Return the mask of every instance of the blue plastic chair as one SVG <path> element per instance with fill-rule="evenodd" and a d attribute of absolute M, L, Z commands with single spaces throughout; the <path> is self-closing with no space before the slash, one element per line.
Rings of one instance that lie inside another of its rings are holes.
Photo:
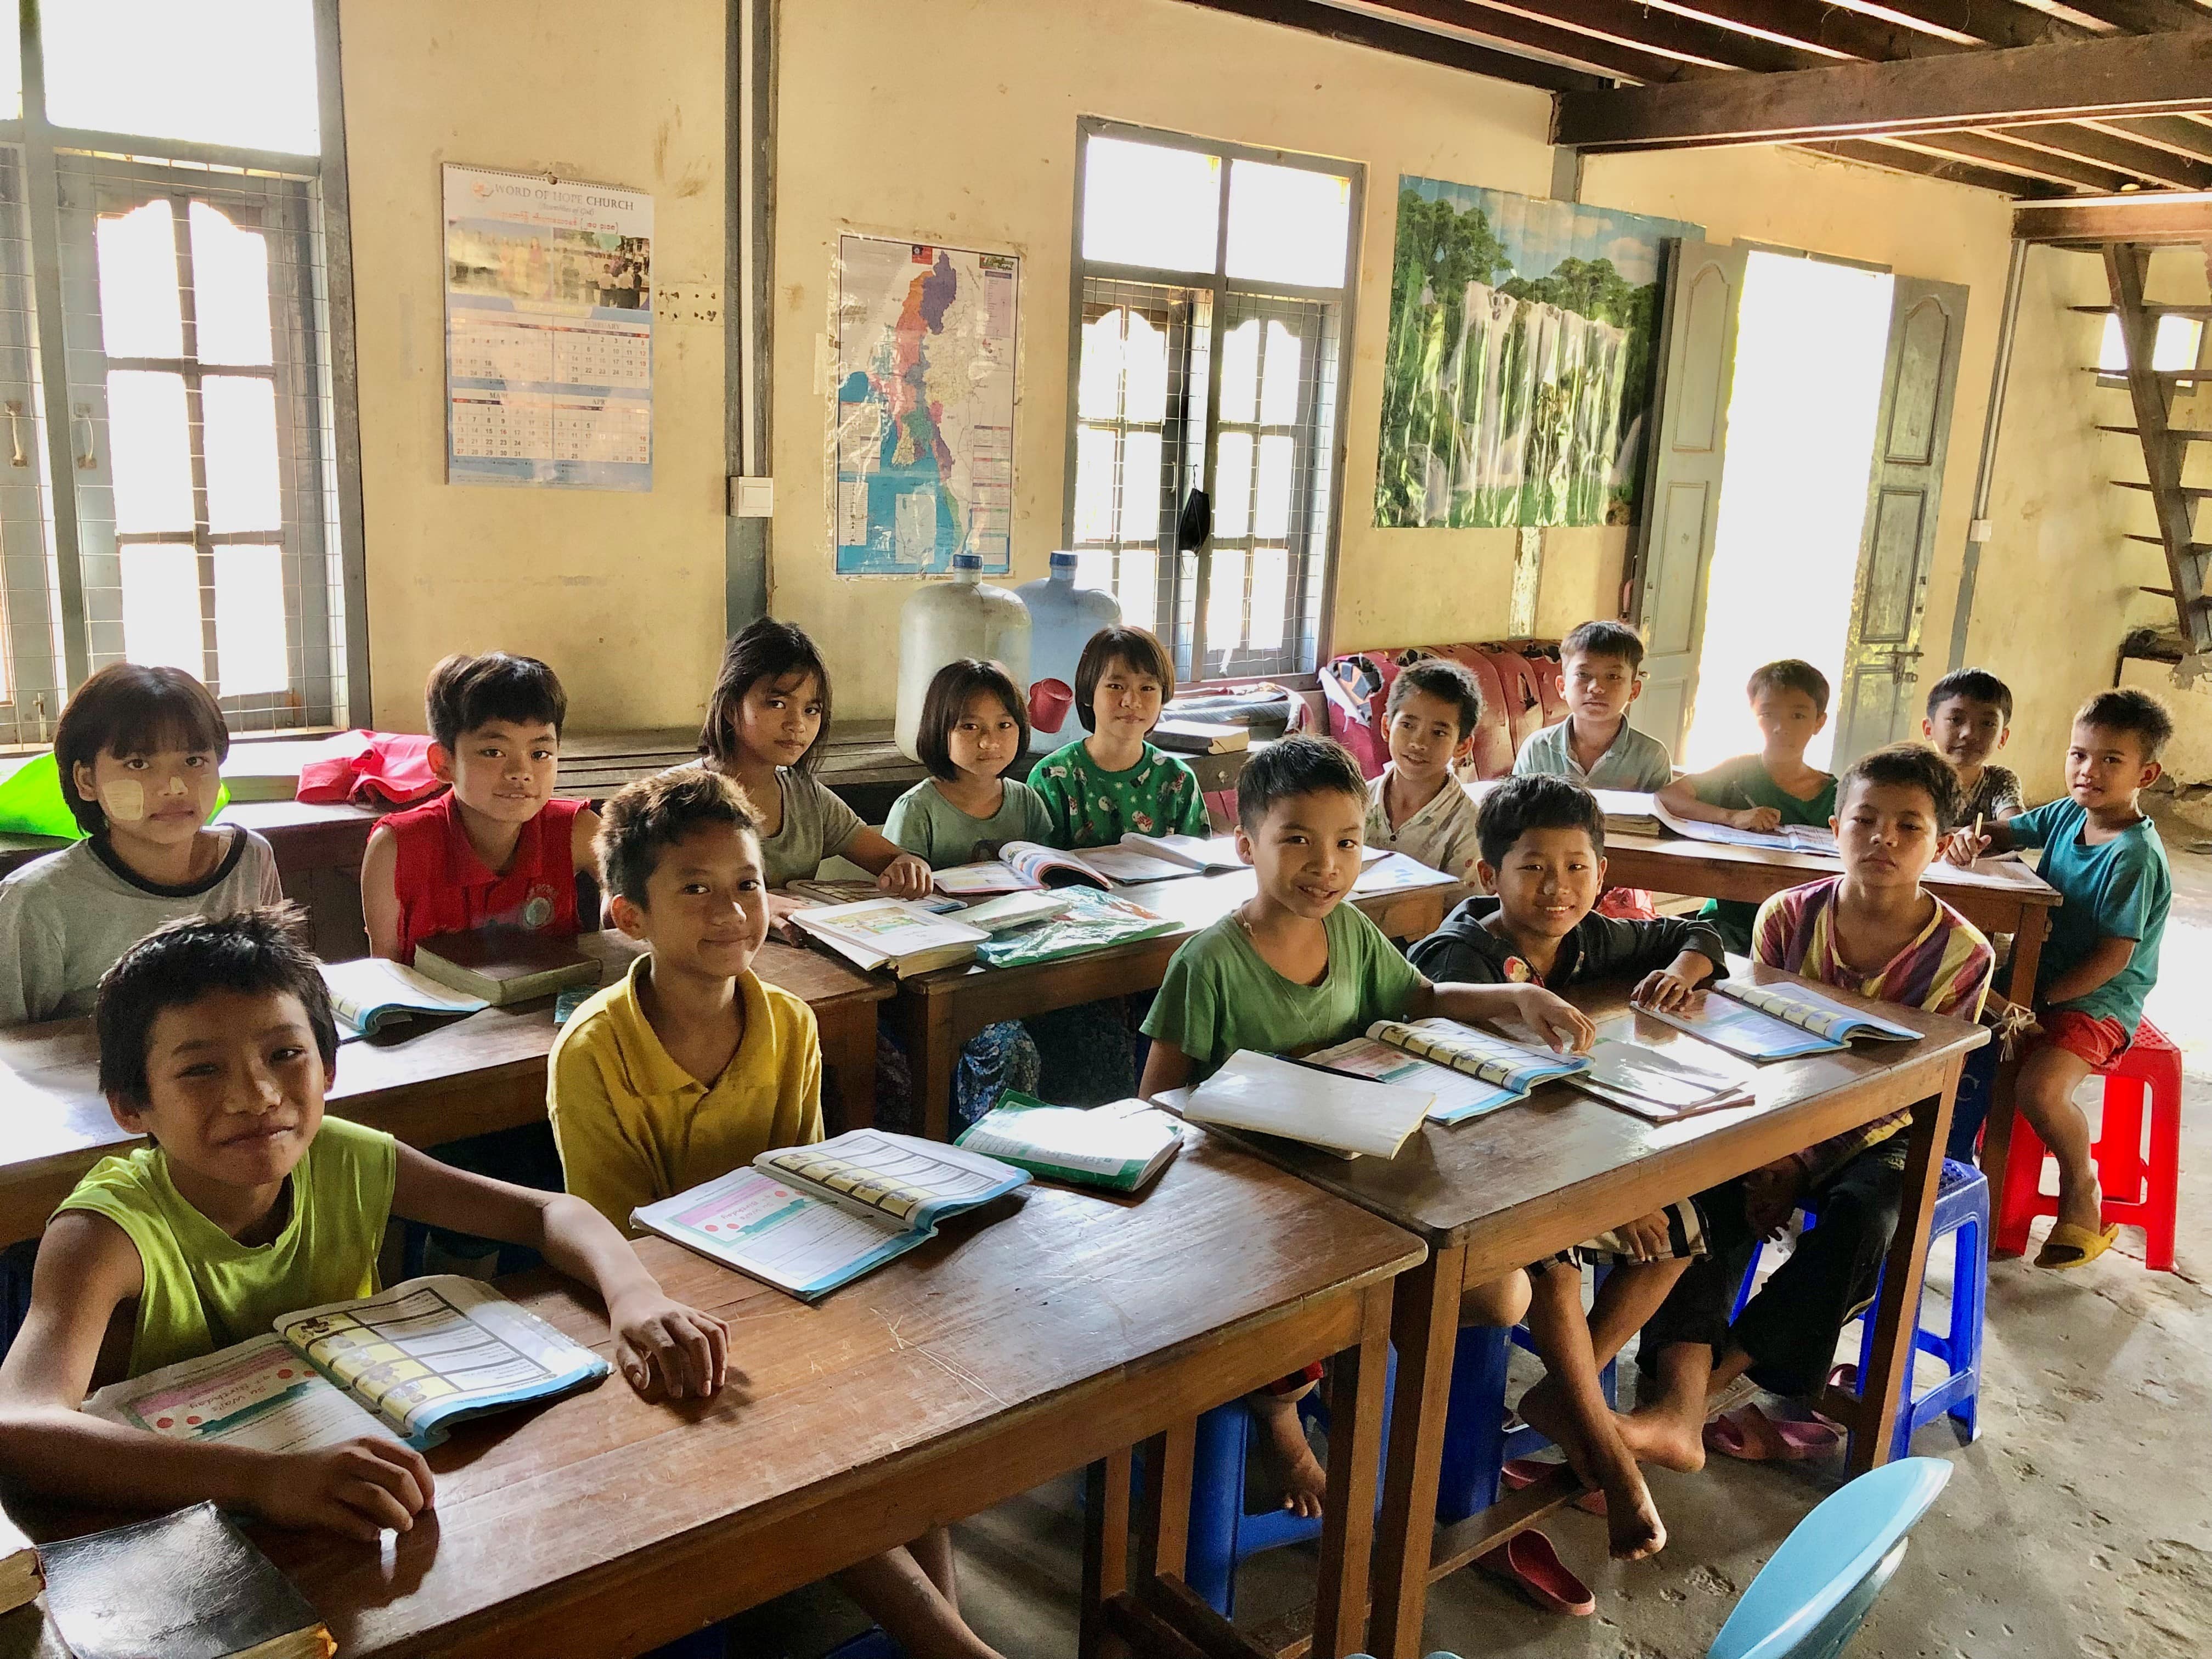
<path fill-rule="evenodd" d="M 1913 1433 L 1947 1414 L 1957 1423 L 1966 1442 L 1972 1443 L 1978 1435 L 1978 1394 L 1982 1352 L 1990 1216 L 1988 1185 L 1979 1170 L 1947 1158 L 1939 1182 L 1929 1232 L 1929 1249 L 1946 1234 L 1958 1235 L 1948 1330 L 1937 1332 L 1920 1328 L 1921 1309 L 1914 1311 L 1916 1352 L 1933 1357 L 1946 1368 L 1943 1380 L 1917 1395 L 1911 1367 L 1899 1380 L 1900 1400 L 1889 1457 L 1899 1460 L 1909 1455 Z M 1764 1246 L 1756 1243 L 1735 1298 L 1732 1316 L 1740 1316 L 1753 1296 Z M 1871 1366 L 1875 1331 L 1871 1306 L 1858 1316 L 1863 1329 L 1857 1375 L 1866 1376 Z M 1807 1211 L 1808 1226 L 1817 1225 L 1817 1213 Z"/>
<path fill-rule="evenodd" d="M 1951 1465 L 1940 1459 L 1905 1458 L 1873 1470 L 1832 1493 L 1798 1523 L 1741 1598 L 1708 1651 L 1708 1659 L 1835 1659 L 1855 1633 L 1905 1554 L 1907 1534 L 1933 1502 L 1951 1475 Z"/>

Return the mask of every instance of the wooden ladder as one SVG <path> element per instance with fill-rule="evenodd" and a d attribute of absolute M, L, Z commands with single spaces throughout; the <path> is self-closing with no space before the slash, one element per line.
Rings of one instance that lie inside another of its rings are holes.
<path fill-rule="evenodd" d="M 2172 314 L 2212 319 L 2212 306 L 2160 305 L 2146 302 L 2143 292 L 2151 250 L 2136 243 L 2106 242 L 2102 248 L 2112 300 L 2111 307 L 2080 307 L 2077 311 L 2115 313 L 2119 319 L 2127 363 L 2125 378 L 2135 415 L 2133 427 L 2102 426 L 2099 429 L 2139 437 L 2146 471 L 2145 481 L 2114 480 L 2120 487 L 2145 492 L 2151 497 L 2157 535 L 2130 535 L 2127 539 L 2163 548 L 2171 586 L 2144 590 L 2174 599 L 2183 649 L 2192 653 L 2212 650 L 2212 597 L 2207 597 L 2208 574 L 2212 574 L 2212 541 L 2199 540 L 2196 530 L 2196 504 L 2212 495 L 2212 489 L 2184 485 L 2187 454 L 2191 443 L 2212 443 L 2212 429 L 2172 425 L 2169 402 L 2177 387 L 2212 381 L 2212 369 L 2160 370 L 2154 366 L 2159 319 Z"/>

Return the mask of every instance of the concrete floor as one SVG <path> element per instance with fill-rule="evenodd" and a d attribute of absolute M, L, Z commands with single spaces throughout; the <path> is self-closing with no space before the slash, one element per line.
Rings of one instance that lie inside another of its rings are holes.
<path fill-rule="evenodd" d="M 2187 1083 L 2179 1273 L 2146 1272 L 2137 1231 L 2093 1268 L 2063 1276 L 2002 1261 L 1991 1271 L 1979 1440 L 1963 1448 L 1945 1425 L 1923 1431 L 1914 1450 L 1952 1461 L 1954 1479 L 1914 1536 L 1907 1559 L 1850 1651 L 1855 1659 L 2191 1659 L 2212 1653 L 2212 1300 L 2199 1273 L 2212 1273 L 2212 857 L 2182 851 L 2203 834 L 2176 823 L 2166 830 L 2177 894 L 2149 1017 L 2184 1049 Z M 1673 1541 L 1654 1561 L 1619 1566 L 1605 1558 L 1602 1522 L 1570 1511 L 1547 1524 L 1561 1555 L 1597 1592 L 1596 1616 L 1578 1620 L 1540 1613 L 1475 1570 L 1464 1571 L 1431 1589 L 1425 1645 L 1467 1656 L 1540 1654 L 1562 1659 L 1699 1659 L 1735 1601 L 1791 1526 L 1840 1480 L 1841 1463 L 1752 1466 L 1716 1458 L 1701 1476 L 1650 1476 Z M 1073 1655 L 1081 1536 L 1072 1478 L 1000 1506 L 958 1528 L 964 1607 L 976 1630 L 1008 1656 Z M 733 1636 L 732 1655 L 811 1656 L 860 1626 L 831 1591 L 818 1589 L 760 1610 Z M 1291 1549 L 1249 1563 L 1240 1580 L 1239 1623 L 1265 1617 L 1310 1595 L 1311 1557 Z M 1930 1265 L 1930 1307 L 1948 1285 L 1948 1250 Z"/>

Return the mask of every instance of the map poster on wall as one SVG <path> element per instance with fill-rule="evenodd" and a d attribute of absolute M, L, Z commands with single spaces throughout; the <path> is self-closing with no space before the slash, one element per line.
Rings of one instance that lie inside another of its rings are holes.
<path fill-rule="evenodd" d="M 948 571 L 954 554 L 978 554 L 989 574 L 1009 571 L 1018 265 L 1018 258 L 854 235 L 841 237 L 837 276 L 831 518 L 837 574 L 937 574 Z"/>
<path fill-rule="evenodd" d="M 1493 527 L 1632 524 L 1636 517 L 1643 441 L 1650 417 L 1663 267 L 1671 240 L 1703 237 L 1698 226 L 1410 176 L 1401 178 L 1374 522 L 1379 526 Z"/>
<path fill-rule="evenodd" d="M 448 482 L 641 490 L 652 488 L 652 196 L 643 191 L 447 165 L 444 169 Z"/>

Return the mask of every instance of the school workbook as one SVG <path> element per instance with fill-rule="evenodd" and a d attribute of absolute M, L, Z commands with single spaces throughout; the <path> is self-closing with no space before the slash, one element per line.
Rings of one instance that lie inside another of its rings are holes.
<path fill-rule="evenodd" d="M 489 1007 L 486 999 L 453 990 L 410 968 L 386 959 L 369 957 L 349 962 L 319 963 L 343 1040 L 379 1033 L 388 1027 L 423 1016 L 464 1015 Z"/>
<path fill-rule="evenodd" d="M 1860 1036 L 1886 1041 L 1915 1041 L 1922 1033 L 1872 1013 L 1840 1004 L 1806 987 L 1792 983 L 1757 984 L 1747 980 L 1724 980 L 1679 1010 L 1664 1012 L 1644 1008 L 1638 1011 L 1745 1057 L 1768 1061 L 1844 1049 Z"/>
<path fill-rule="evenodd" d="M 809 1303 L 927 1241 L 942 1220 L 991 1201 L 1030 1182 L 1027 1171 L 972 1152 L 870 1127 L 822 1142 L 764 1152 L 750 1165 L 633 1212 L 631 1223 Z"/>
<path fill-rule="evenodd" d="M 939 891 L 953 896 L 974 896 L 1081 884 L 1108 890 L 1115 884 L 1133 884 L 1183 877 L 1193 873 L 1193 866 L 1126 846 L 1087 848 L 1079 854 L 1025 841 L 1012 841 L 999 846 L 997 858 L 936 871 L 933 879 Z"/>
<path fill-rule="evenodd" d="M 996 1107 L 957 1138 L 956 1146 L 1004 1161 L 1045 1179 L 1126 1193 L 1139 1190 L 1155 1178 L 1181 1148 L 1184 1133 L 1173 1117 L 1140 1099 L 1127 1099 L 1090 1109 L 1054 1106 L 1017 1091 L 1007 1091 Z"/>
<path fill-rule="evenodd" d="M 1239 1049 L 1181 1103 L 1182 1114 L 1192 1121 L 1272 1134 L 1310 1144 L 1346 1157 L 1365 1154 L 1388 1158 L 1395 1156 L 1426 1118 L 1436 1098 L 1429 1091 L 1370 1080 L 1313 1065 Z"/>
<path fill-rule="evenodd" d="M 1068 901 L 1062 913 L 1030 927 L 995 935 L 975 949 L 975 959 L 984 966 L 997 968 L 1036 965 L 1175 932 L 1180 924 L 1140 906 L 1125 896 L 1104 894 L 1087 888 L 1073 888 L 1060 893 Z"/>
<path fill-rule="evenodd" d="M 955 915 L 939 915 L 911 902 L 880 897 L 854 903 L 809 908 L 791 911 L 789 919 L 808 936 L 867 971 L 890 967 L 902 977 L 966 962 L 974 956 L 976 945 L 990 936 L 982 929 L 967 925 Z"/>
<path fill-rule="evenodd" d="M 1682 836 L 1712 843 L 1832 855 L 1838 852 L 1834 832 L 1820 825 L 1781 825 L 1769 831 L 1745 830 L 1733 826 L 1686 818 L 1672 812 L 1655 795 L 1652 799 L 1653 814 L 1666 828 Z"/>
<path fill-rule="evenodd" d="M 1753 1103 L 1755 1093 L 1743 1079 L 1681 1060 L 1671 1054 L 1620 1040 L 1601 1039 L 1592 1047 L 1587 1068 L 1571 1079 L 1576 1088 L 1652 1121 L 1665 1121 L 1718 1109 Z"/>
<path fill-rule="evenodd" d="M 439 1443 L 455 1421 L 590 1387 L 610 1370 L 608 1363 L 478 1280 L 439 1274 L 407 1281 L 372 1297 L 301 1310 L 275 1322 L 273 1333 L 99 1390 L 86 1403 L 94 1415 L 168 1437 L 280 1453 L 308 1450 L 370 1433 L 422 1449 Z"/>
<path fill-rule="evenodd" d="M 1581 1056 L 1529 1048 L 1448 1018 L 1437 1017 L 1415 1022 L 1377 1021 L 1364 1035 L 1304 1056 L 1306 1063 L 1395 1085 L 1425 1090 L 1435 1097 L 1428 1116 L 1439 1123 L 1456 1123 L 1521 1101 L 1542 1084 L 1586 1070 L 1589 1062 Z"/>

